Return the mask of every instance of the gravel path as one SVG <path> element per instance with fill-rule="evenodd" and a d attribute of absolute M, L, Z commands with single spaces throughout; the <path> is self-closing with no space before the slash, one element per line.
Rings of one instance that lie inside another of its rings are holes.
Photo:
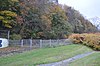
<path fill-rule="evenodd" d="M 95 52 L 88 52 L 83 54 L 82 54 L 74 56 L 74 57 L 68 59 L 58 62 L 47 64 L 43 64 L 37 66 L 68 66 L 69 63 L 81 58 L 82 58 L 89 55 L 93 54 Z"/>

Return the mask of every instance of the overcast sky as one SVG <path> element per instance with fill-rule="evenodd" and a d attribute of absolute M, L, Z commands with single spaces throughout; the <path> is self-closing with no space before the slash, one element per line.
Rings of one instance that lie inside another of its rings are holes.
<path fill-rule="evenodd" d="M 100 17 L 100 0 L 59 0 L 59 3 L 68 5 L 79 11 L 82 15 L 83 13 L 83 17 L 84 16 L 87 18 L 92 18 L 98 16 L 96 17 Z"/>

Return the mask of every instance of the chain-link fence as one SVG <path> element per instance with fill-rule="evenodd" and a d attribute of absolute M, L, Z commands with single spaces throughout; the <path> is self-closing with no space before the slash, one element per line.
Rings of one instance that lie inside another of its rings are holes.
<path fill-rule="evenodd" d="M 9 40 L 9 46 L 15 46 L 13 47 L 17 46 L 20 47 L 33 48 L 41 48 L 52 47 L 61 46 L 71 44 L 73 43 L 68 39 L 59 39 L 55 40 L 51 39 L 49 40 L 35 39 L 31 40 L 33 39 L 23 39 L 21 40 Z"/>
<path fill-rule="evenodd" d="M 9 47 L 0 49 L 0 56 L 13 55 L 17 53 L 21 53 L 25 51 L 28 51 L 33 49 L 42 48 L 53 47 L 62 46 L 70 44 L 72 44 L 72 42 L 68 39 L 60 39 L 54 40 L 52 39 L 48 40 L 34 39 L 23 39 L 21 40 L 9 40 Z"/>

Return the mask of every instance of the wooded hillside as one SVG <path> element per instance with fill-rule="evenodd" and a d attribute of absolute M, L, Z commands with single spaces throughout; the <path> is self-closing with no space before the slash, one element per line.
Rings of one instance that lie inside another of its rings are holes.
<path fill-rule="evenodd" d="M 81 15 L 79 12 L 72 8 L 66 5 L 63 5 L 52 2 L 48 0 L 3 0 L 3 1 L 1 0 L 0 3 L 0 30 L 10 30 L 11 32 L 11 39 L 15 39 L 13 38 L 18 37 L 18 39 L 25 38 L 33 38 L 38 39 L 40 38 L 44 39 L 48 39 L 53 38 L 51 39 L 67 38 L 65 37 L 71 33 L 79 33 L 90 32 L 94 32 L 96 31 L 96 27 Z"/>

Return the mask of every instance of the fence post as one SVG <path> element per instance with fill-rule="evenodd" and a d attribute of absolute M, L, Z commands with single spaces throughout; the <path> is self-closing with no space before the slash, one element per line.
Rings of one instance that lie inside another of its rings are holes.
<path fill-rule="evenodd" d="M 42 48 L 42 39 L 40 39 L 40 48 Z"/>
<path fill-rule="evenodd" d="M 9 41 L 10 34 L 10 31 L 8 31 L 8 37 L 7 37 Z"/>
<path fill-rule="evenodd" d="M 57 39 L 58 47 L 59 45 L 59 39 Z"/>
<path fill-rule="evenodd" d="M 30 50 L 32 47 L 32 39 L 30 39 Z"/>
<path fill-rule="evenodd" d="M 50 42 L 50 48 L 52 46 L 51 43 L 51 39 L 49 40 Z"/>
<path fill-rule="evenodd" d="M 23 38 L 21 41 L 21 47 L 23 47 Z"/>

